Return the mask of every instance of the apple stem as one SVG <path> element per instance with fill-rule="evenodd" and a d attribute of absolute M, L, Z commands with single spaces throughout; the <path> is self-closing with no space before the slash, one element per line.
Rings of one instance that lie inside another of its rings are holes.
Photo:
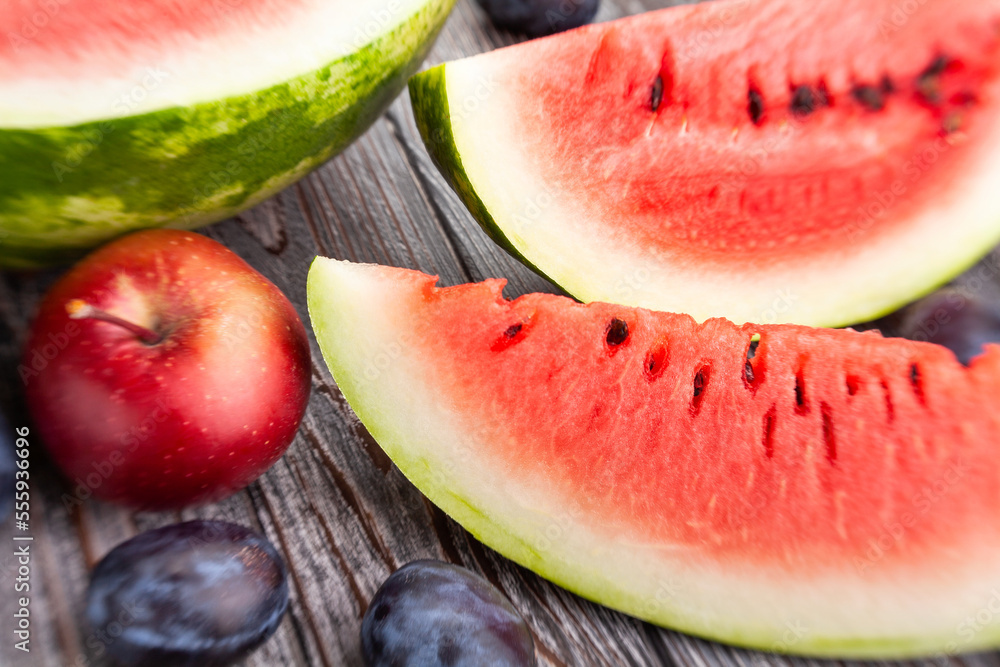
<path fill-rule="evenodd" d="M 94 319 L 119 326 L 134 334 L 144 343 L 148 345 L 155 345 L 163 341 L 163 336 L 147 328 L 124 319 L 97 308 L 80 299 L 73 299 L 66 303 L 66 311 L 71 319 Z"/>

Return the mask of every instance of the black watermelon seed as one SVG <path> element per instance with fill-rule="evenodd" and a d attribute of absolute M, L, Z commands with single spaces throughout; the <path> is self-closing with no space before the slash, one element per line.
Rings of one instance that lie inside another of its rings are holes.
<path fill-rule="evenodd" d="M 910 381 L 914 391 L 921 404 L 925 404 L 925 398 L 921 373 L 916 363 L 910 365 Z"/>
<path fill-rule="evenodd" d="M 950 59 L 946 56 L 942 55 L 938 55 L 932 61 L 921 73 L 919 76 L 922 79 L 927 79 L 939 76 L 944 73 L 950 63 Z"/>
<path fill-rule="evenodd" d="M 651 96 L 651 109 L 654 113 L 657 111 L 662 101 L 664 86 L 663 77 L 659 75 L 656 78 L 652 87 Z"/>
<path fill-rule="evenodd" d="M 939 55 L 918 75 L 916 83 L 917 96 L 925 103 L 934 106 L 941 104 L 941 83 L 940 78 L 950 64 L 950 59 L 943 55 Z"/>
<path fill-rule="evenodd" d="M 504 336 L 508 338 L 513 338 L 521 331 L 523 327 L 523 323 L 517 323 L 507 328 L 504 332 Z"/>
<path fill-rule="evenodd" d="M 814 112 L 818 106 L 815 92 L 809 85 L 801 85 L 795 88 L 790 105 L 790 109 L 793 114 L 799 116 L 806 116 Z"/>
<path fill-rule="evenodd" d="M 761 92 L 755 88 L 750 88 L 748 92 L 748 113 L 750 118 L 754 124 L 759 126 L 762 122 L 764 114 L 764 101 Z"/>
<path fill-rule="evenodd" d="M 933 107 L 941 106 L 942 100 L 940 84 L 938 78 L 929 78 L 927 79 L 920 79 L 917 84 L 917 90 L 916 95 L 922 102 Z"/>
<path fill-rule="evenodd" d="M 524 323 L 519 322 L 509 326 L 490 346 L 491 351 L 496 352 L 501 352 L 507 349 L 521 340 L 518 335 L 523 331 Z"/>
<path fill-rule="evenodd" d="M 703 365 L 697 372 L 693 381 L 693 395 L 691 400 L 690 409 L 692 416 L 696 416 L 700 410 L 701 405 L 710 380 L 711 367 L 707 365 Z"/>
<path fill-rule="evenodd" d="M 942 135 L 946 136 L 960 131 L 962 126 L 962 118 L 960 114 L 956 113 L 949 113 L 942 119 L 941 130 Z"/>
<path fill-rule="evenodd" d="M 665 370 L 667 366 L 669 354 L 668 347 L 663 341 L 653 346 L 647 353 L 644 364 L 644 371 L 647 379 L 651 381 L 657 379 Z"/>
<path fill-rule="evenodd" d="M 805 382 L 803 370 L 801 368 L 796 372 L 794 389 L 796 406 L 796 412 L 800 414 L 805 414 L 809 412 L 809 407 L 807 403 Z"/>
<path fill-rule="evenodd" d="M 885 105 L 885 100 L 883 95 L 879 88 L 871 85 L 864 84 L 855 86 L 852 90 L 852 95 L 856 101 L 871 111 L 880 111 L 884 109 Z"/>
<path fill-rule="evenodd" d="M 627 340 L 629 333 L 628 326 L 626 322 L 618 318 L 614 318 L 608 326 L 606 334 L 606 341 L 609 346 L 616 347 L 622 344 Z"/>

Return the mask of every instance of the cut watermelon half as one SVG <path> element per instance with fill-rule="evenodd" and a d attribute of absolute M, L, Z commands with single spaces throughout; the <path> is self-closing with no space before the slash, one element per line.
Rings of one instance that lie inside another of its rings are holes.
<path fill-rule="evenodd" d="M 659 624 L 718 640 L 775 651 L 832 656 L 901 656 L 970 650 L 1000 644 L 1000 414 L 994 408 L 1000 394 L 1000 347 L 992 346 L 965 368 L 943 347 L 855 332 L 784 325 L 738 325 L 716 318 L 699 325 L 690 317 L 535 293 L 506 302 L 500 280 L 440 289 L 423 273 L 318 258 L 308 277 L 308 308 L 323 355 L 344 396 L 388 455 L 421 491 L 482 541 L 515 561 L 582 596 Z"/>
<path fill-rule="evenodd" d="M 583 301 L 602 300 L 739 321 L 790 322 L 830 326 L 862 321 L 890 311 L 964 270 L 1000 238 L 1000 1 L 852 0 L 816 3 L 787 0 L 722 0 L 643 14 L 445 64 L 414 77 L 409 86 L 417 121 L 429 151 L 475 217 L 497 241 Z"/>
<path fill-rule="evenodd" d="M 331 157 L 364 131 L 394 99 L 423 59 L 455 0 L 131 0 L 111 3 L 98 0 L 53 0 L 49 2 L 7 2 L 0 14 L 0 267 L 33 267 L 72 259 L 91 246 L 139 227 L 195 227 L 232 215 L 273 194 Z"/>

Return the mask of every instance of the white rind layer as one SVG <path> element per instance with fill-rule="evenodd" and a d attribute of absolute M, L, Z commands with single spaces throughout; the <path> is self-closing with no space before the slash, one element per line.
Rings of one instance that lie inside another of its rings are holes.
<path fill-rule="evenodd" d="M 92 77 L 61 74 L 58 69 L 43 76 L 22 76 L 9 64 L 0 63 L 0 127 L 9 129 L 71 126 L 91 121 L 119 118 L 249 94 L 315 71 L 356 52 L 411 20 L 427 3 L 423 0 L 305 0 L 290 4 L 281 21 L 263 25 L 249 17 L 240 18 L 240 3 L 233 2 L 234 27 L 225 34 L 206 39 L 176 34 L 170 41 L 152 40 L 150 45 L 128 45 L 135 53 L 111 71 L 105 64 L 95 65 Z M 105 57 L 99 50 L 107 46 L 95 39 L 93 56 L 98 62 Z M 87 63 L 87 53 L 77 56 Z"/>
<path fill-rule="evenodd" d="M 469 182 L 490 215 L 518 253 L 570 293 L 584 301 L 607 301 L 693 315 L 699 321 L 719 316 L 738 322 L 791 323 L 821 326 L 839 326 L 876 318 L 927 292 L 972 265 L 1000 240 L 1000 122 L 994 123 L 990 134 L 980 136 L 964 178 L 953 181 L 948 198 L 926 207 L 895 234 L 877 234 L 859 226 L 845 234 L 843 245 L 824 254 L 813 252 L 779 265 L 760 261 L 751 272 L 743 263 L 728 271 L 722 262 L 707 265 L 678 254 L 659 254 L 631 233 L 627 219 L 604 220 L 598 207 L 586 207 L 570 192 L 560 192 L 527 158 L 511 119 L 524 115 L 524 91 L 507 87 L 509 63 L 499 52 L 447 63 L 444 76 L 455 148 Z M 991 89 L 982 91 L 983 99 L 1000 101 L 1000 86 L 995 82 Z M 593 180 L 592 189 L 601 187 L 597 175 L 581 172 L 581 181 Z"/>
<path fill-rule="evenodd" d="M 413 317 L 428 287 L 411 272 L 317 258 L 308 276 L 308 310 L 322 353 L 342 393 L 376 440 L 411 482 L 436 504 L 488 546 L 554 582 L 585 597 L 655 623 L 712 639 L 773 651 L 839 657 L 899 657 L 974 650 L 1000 643 L 1000 555 L 993 544 L 982 544 L 973 533 L 943 547 L 955 552 L 951 568 L 913 562 L 908 569 L 843 563 L 839 569 L 807 578 L 776 567 L 770 570 L 731 560 L 722 564 L 688 546 L 651 543 L 620 528 L 574 512 L 572 500 L 558 496 L 549 480 L 529 477 L 512 462 L 492 458 L 488 447 L 480 446 L 479 415 L 461 415 L 450 409 L 447 388 L 428 383 L 435 360 L 422 357 Z"/>

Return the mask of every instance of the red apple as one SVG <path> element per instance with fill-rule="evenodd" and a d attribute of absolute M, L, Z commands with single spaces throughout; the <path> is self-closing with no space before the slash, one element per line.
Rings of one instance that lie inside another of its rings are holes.
<path fill-rule="evenodd" d="M 19 370 L 26 387 L 29 408 L 46 449 L 71 482 L 74 491 L 63 496 L 64 503 L 82 503 L 90 495 L 144 509 L 164 509 L 211 502 L 243 488 L 269 468 L 291 443 L 305 410 L 310 387 L 310 351 L 303 324 L 282 291 L 221 244 L 195 233 L 170 230 L 148 230 L 123 237 L 86 257 L 55 284 L 42 301 Z"/>

